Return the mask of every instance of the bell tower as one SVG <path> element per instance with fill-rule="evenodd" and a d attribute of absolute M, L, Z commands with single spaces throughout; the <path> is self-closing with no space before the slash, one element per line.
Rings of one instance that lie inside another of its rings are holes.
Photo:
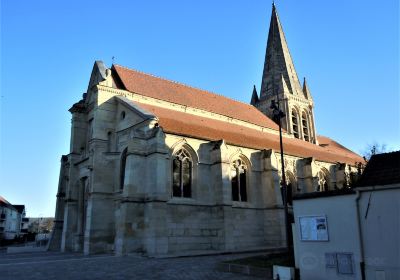
<path fill-rule="evenodd" d="M 271 102 L 279 100 L 281 109 L 285 114 L 282 120 L 282 127 L 290 134 L 297 138 L 316 144 L 316 135 L 314 117 L 314 106 L 310 91 L 305 79 L 302 87 L 299 81 L 290 53 L 275 5 L 273 3 L 266 52 L 260 94 L 259 98 L 254 88 L 253 91 L 251 104 L 273 120 Z"/>

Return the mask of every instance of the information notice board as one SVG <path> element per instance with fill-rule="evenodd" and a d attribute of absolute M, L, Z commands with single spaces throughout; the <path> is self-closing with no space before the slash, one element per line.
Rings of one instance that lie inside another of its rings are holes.
<path fill-rule="evenodd" d="M 328 241 L 329 239 L 328 233 L 327 220 L 326 216 L 320 215 L 322 216 L 300 216 L 299 218 L 300 232 L 300 236 L 302 241 Z"/>

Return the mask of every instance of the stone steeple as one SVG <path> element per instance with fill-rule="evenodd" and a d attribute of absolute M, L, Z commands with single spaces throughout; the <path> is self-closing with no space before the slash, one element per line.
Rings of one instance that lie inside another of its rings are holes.
<path fill-rule="evenodd" d="M 281 24 L 277 12 L 275 5 L 273 5 L 266 51 L 262 80 L 261 91 L 261 99 L 264 99 L 268 95 L 273 94 L 273 84 L 276 87 L 280 81 L 281 74 L 282 75 L 288 87 L 290 93 L 294 95 L 303 95 L 300 84 L 289 50 Z"/>
<path fill-rule="evenodd" d="M 273 4 L 264 64 L 260 94 L 259 99 L 252 98 L 251 104 L 256 107 L 267 116 L 273 119 L 271 105 L 272 99 L 276 102 L 279 97 L 280 108 L 286 114 L 282 121 L 282 126 L 287 132 L 295 137 L 309 142 L 316 143 L 316 134 L 314 122 L 313 106 L 313 102 L 309 88 L 305 80 L 302 88 L 298 78 L 283 30 L 275 5 Z"/>

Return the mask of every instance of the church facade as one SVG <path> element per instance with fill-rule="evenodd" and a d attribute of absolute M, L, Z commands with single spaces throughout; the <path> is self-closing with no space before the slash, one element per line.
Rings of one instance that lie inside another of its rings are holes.
<path fill-rule="evenodd" d="M 50 250 L 79 251 L 86 254 L 112 252 L 116 254 L 141 253 L 151 256 L 190 254 L 205 252 L 229 252 L 283 247 L 286 243 L 283 202 L 281 192 L 281 169 L 278 126 L 273 120 L 271 101 L 278 102 L 285 115 L 282 120 L 285 170 L 287 181 L 291 194 L 319 191 L 346 187 L 350 173 L 362 158 L 329 138 L 316 135 L 312 96 L 306 82 L 300 85 L 275 7 L 273 6 L 260 96 L 254 87 L 251 104 L 242 103 L 219 95 L 116 65 L 107 68 L 101 61 L 95 61 L 87 92 L 70 110 L 72 116 L 70 153 L 62 156 L 56 208 L 55 226 L 49 246 Z"/>

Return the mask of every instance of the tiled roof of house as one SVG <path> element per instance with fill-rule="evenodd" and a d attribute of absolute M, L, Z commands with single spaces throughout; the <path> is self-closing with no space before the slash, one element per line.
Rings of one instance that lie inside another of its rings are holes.
<path fill-rule="evenodd" d="M 201 90 L 146 74 L 113 64 L 114 77 L 118 86 L 125 90 L 142 95 L 204 110 L 272 129 L 277 130 L 278 126 L 270 119 L 253 106 L 240 102 L 209 92 Z M 165 132 L 173 134 L 208 140 L 219 140 L 224 139 L 227 143 L 249 148 L 262 149 L 273 149 L 279 152 L 279 136 L 274 134 L 231 123 L 208 118 L 151 105 L 139 103 L 140 107 L 152 112 L 159 118 L 159 123 Z M 297 139 L 284 138 L 284 150 L 286 154 L 304 157 L 313 157 L 318 160 L 330 162 L 343 162 L 353 165 L 364 160 L 361 157 L 329 138 L 318 136 L 321 146 Z"/>
<path fill-rule="evenodd" d="M 373 155 L 369 161 L 360 179 L 357 184 L 357 186 L 367 186 L 386 185 L 400 183 L 400 150 L 395 152 L 387 153 Z"/>
<path fill-rule="evenodd" d="M 0 196 L 0 202 L 6 204 L 11 205 L 4 197 Z"/>
<path fill-rule="evenodd" d="M 230 117 L 271 129 L 278 130 L 277 124 L 267 117 L 253 106 L 248 104 L 233 100 L 223 96 L 175 82 L 160 78 L 134 70 L 129 69 L 118 65 L 113 65 L 112 69 L 116 72 L 123 86 L 123 88 L 131 92 L 154 98 L 163 100 L 182 105 L 196 108 Z"/>
<path fill-rule="evenodd" d="M 4 197 L 0 196 L 0 205 L 8 208 L 14 209 L 14 208 Z"/>

